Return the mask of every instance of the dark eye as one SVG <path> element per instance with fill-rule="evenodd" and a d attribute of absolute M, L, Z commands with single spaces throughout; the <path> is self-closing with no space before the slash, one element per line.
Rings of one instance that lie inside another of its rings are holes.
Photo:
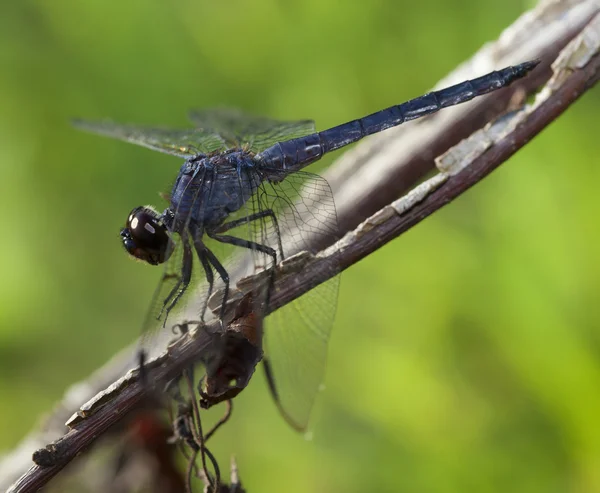
<path fill-rule="evenodd" d="M 149 207 L 137 207 L 130 214 L 127 220 L 126 227 L 120 233 L 124 247 L 130 255 L 147 262 L 153 265 L 157 265 L 166 261 L 169 257 L 172 250 L 170 243 L 170 238 L 166 227 L 161 220 L 157 212 Z"/>

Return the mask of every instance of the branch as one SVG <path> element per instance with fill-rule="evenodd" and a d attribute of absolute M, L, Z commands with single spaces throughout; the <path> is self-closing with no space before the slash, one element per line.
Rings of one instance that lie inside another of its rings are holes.
<path fill-rule="evenodd" d="M 274 308 L 280 307 L 305 293 L 312 287 L 327 280 L 333 273 L 323 265 L 329 265 L 334 255 L 342 271 L 376 250 L 454 199 L 486 176 L 525 144 L 572 104 L 583 93 L 597 82 L 600 72 L 599 40 L 600 36 L 600 17 L 596 16 L 578 37 L 573 40 L 553 65 L 554 75 L 532 106 L 510 114 L 480 131 L 438 160 L 439 173 L 417 187 L 405 196 L 385 206 L 336 243 L 315 256 L 300 255 L 287 261 L 279 267 L 276 288 L 272 301 Z M 71 430 L 38 454 L 36 460 L 40 465 L 33 465 L 8 491 L 17 492 L 35 491 L 44 485 L 78 454 L 88 447 L 100 436 L 143 400 L 151 390 L 148 385 L 142 385 L 138 380 L 136 371 L 130 371 L 81 408 L 68 424 Z M 212 334 L 219 334 L 219 322 L 213 322 L 204 329 L 190 331 L 189 336 L 176 341 L 166 352 L 147 365 L 148 381 L 163 381 L 174 377 L 190 364 L 199 360 L 210 345 Z M 456 154 L 468 156 L 463 159 L 456 159 Z"/>
<path fill-rule="evenodd" d="M 503 32 L 497 41 L 487 44 L 469 60 L 436 85 L 437 89 L 483 74 L 496 68 L 537 58 L 543 61 L 529 76 L 502 90 L 477 99 L 466 105 L 455 106 L 409 125 L 403 125 L 372 136 L 347 152 L 323 174 L 334 191 L 340 231 L 347 233 L 367 217 L 410 190 L 435 169 L 434 159 L 504 112 L 515 93 L 524 92 L 528 94 L 544 83 L 551 75 L 549 64 L 558 54 L 583 28 L 600 9 L 599 1 L 563 0 L 559 1 L 542 1 L 532 10 L 525 13 Z"/>

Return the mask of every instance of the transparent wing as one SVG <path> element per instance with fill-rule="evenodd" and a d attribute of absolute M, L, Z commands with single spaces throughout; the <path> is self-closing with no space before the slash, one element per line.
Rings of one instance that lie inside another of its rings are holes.
<path fill-rule="evenodd" d="M 323 380 L 326 362 L 327 346 L 336 311 L 339 275 L 329 281 L 316 287 L 298 299 L 269 315 L 265 321 L 264 343 L 267 376 L 273 397 L 281 413 L 289 424 L 298 430 L 305 430 L 316 394 Z M 278 252 L 277 259 L 286 258 L 301 251 L 311 251 L 314 244 L 326 244 L 336 239 L 338 230 L 334 203 L 329 185 L 319 176 L 302 172 L 295 173 L 279 182 L 275 170 L 261 170 L 275 179 L 270 182 L 264 182 L 248 202 L 244 213 L 249 217 L 255 213 L 264 214 L 260 219 L 251 221 L 229 231 L 232 236 L 250 238 L 258 244 L 269 246 Z M 241 264 L 259 270 L 271 267 L 272 259 L 257 250 L 247 254 L 253 258 Z M 327 267 L 334 274 L 340 272 L 335 258 Z M 233 278 L 239 279 L 240 275 L 229 264 L 228 269 Z M 268 299 L 263 291 L 261 301 Z"/>
<path fill-rule="evenodd" d="M 231 147 L 224 138 L 214 131 L 209 129 L 199 129 L 177 130 L 118 124 L 111 122 L 91 122 L 83 120 L 74 120 L 73 124 L 76 128 L 93 133 L 118 139 L 127 142 L 135 144 L 157 151 L 185 158 L 197 155 L 201 153 L 208 154 L 217 151 L 227 150 Z"/>
<path fill-rule="evenodd" d="M 231 147 L 240 147 L 247 144 L 252 152 L 259 152 L 278 142 L 284 141 L 294 138 L 308 135 L 315 132 L 314 122 L 310 120 L 290 121 L 280 121 L 248 114 L 236 109 L 226 108 L 217 108 L 204 110 L 194 110 L 190 112 L 190 120 L 196 125 L 199 130 L 210 129 L 222 136 Z"/>
<path fill-rule="evenodd" d="M 288 422 L 301 431 L 306 428 L 316 395 L 323 382 L 326 364 L 327 348 L 336 310 L 340 276 L 336 275 L 333 279 L 314 288 L 293 302 L 279 309 L 267 317 L 265 325 L 265 348 L 270 371 L 271 389 L 280 410 Z M 311 245 L 323 245 L 334 241 L 338 234 L 337 216 L 331 190 L 327 182 L 321 176 L 305 173 L 294 173 L 278 184 L 265 183 L 264 187 L 265 193 L 262 198 L 264 205 L 269 204 L 276 211 L 286 258 L 305 249 L 316 254 Z M 334 257 L 326 267 L 335 275 L 340 271 L 337 261 Z"/>
<path fill-rule="evenodd" d="M 140 350 L 144 352 L 147 359 L 155 357 L 163 350 L 168 339 L 174 336 L 170 333 L 162 330 L 167 319 L 167 314 L 165 310 L 165 302 L 171 293 L 175 290 L 182 279 L 182 268 L 183 258 L 181 242 L 177 242 L 172 244 L 173 251 L 169 259 L 164 266 L 161 278 L 155 290 L 142 327 L 142 335 L 140 345 Z"/>
<path fill-rule="evenodd" d="M 273 397 L 280 412 L 289 424 L 300 432 L 306 430 L 315 398 L 324 381 L 328 343 L 335 316 L 340 275 L 333 279 L 314 288 L 300 298 L 276 311 L 267 318 L 264 339 L 266 356 L 265 361 L 269 386 Z"/>

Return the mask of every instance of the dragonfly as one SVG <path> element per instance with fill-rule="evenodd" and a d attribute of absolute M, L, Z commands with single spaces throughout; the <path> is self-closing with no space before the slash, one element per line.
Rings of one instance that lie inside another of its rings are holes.
<path fill-rule="evenodd" d="M 195 127 L 188 129 L 172 129 L 79 120 L 73 123 L 80 129 L 145 147 L 184 159 L 168 198 L 169 204 L 162 213 L 149 206 L 135 207 L 129 214 L 120 235 L 125 250 L 133 257 L 152 265 L 164 264 L 164 270 L 149 310 L 144 331 L 165 327 L 168 316 L 192 291 L 199 319 L 204 321 L 210 296 L 218 289 L 221 294 L 220 308 L 213 314 L 224 322 L 230 291 L 246 264 L 246 274 L 261 270 L 269 273 L 269 280 L 254 294 L 254 313 L 269 313 L 275 268 L 279 262 L 302 250 L 314 253 L 312 245 L 332 244 L 339 236 L 335 207 L 330 187 L 323 178 L 303 170 L 327 154 L 371 135 L 505 87 L 529 73 L 540 62 L 535 60 L 508 67 L 416 98 L 346 123 L 318 132 L 312 120 L 280 121 L 225 108 L 192 111 L 189 116 Z M 338 267 L 332 259 L 330 280 L 269 315 L 264 323 L 265 373 L 278 408 L 288 423 L 298 430 L 305 430 L 313 402 L 324 375 L 327 345 L 334 319 L 339 285 Z M 246 252 L 250 259 L 235 261 L 234 250 Z"/>

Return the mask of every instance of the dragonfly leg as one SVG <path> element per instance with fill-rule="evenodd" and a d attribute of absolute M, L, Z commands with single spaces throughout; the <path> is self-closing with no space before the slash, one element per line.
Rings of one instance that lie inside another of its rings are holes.
<path fill-rule="evenodd" d="M 201 317 L 203 321 L 210 296 L 212 292 L 214 284 L 214 274 L 211 268 L 214 268 L 221 278 L 224 284 L 223 293 L 223 304 L 220 315 L 221 322 L 223 320 L 225 303 L 227 299 L 229 290 L 229 274 L 221 263 L 211 250 L 206 246 L 202 240 L 202 233 L 197 224 L 190 222 L 189 229 L 191 234 L 194 239 L 194 244 L 197 254 L 205 272 L 209 287 L 202 311 Z"/>
<path fill-rule="evenodd" d="M 227 235 L 219 235 L 207 230 L 207 235 L 213 239 L 220 242 L 249 249 L 254 251 L 258 251 L 271 257 L 273 261 L 273 268 L 271 269 L 271 273 L 265 301 L 265 306 L 268 306 L 270 299 L 270 295 L 275 279 L 275 270 L 274 268 L 277 264 L 277 252 L 271 247 L 248 240 Z M 224 313 L 225 303 L 226 299 L 224 297 L 222 308 L 222 313 Z"/>
<path fill-rule="evenodd" d="M 165 313 L 165 318 L 162 326 L 164 326 L 170 312 L 184 294 L 191 280 L 193 263 L 192 250 L 186 238 L 182 237 L 183 249 L 182 272 L 182 276 L 178 281 L 164 301 L 163 307 L 159 316 L 159 319 L 163 312 Z"/>
<path fill-rule="evenodd" d="M 206 310 L 208 306 L 208 301 L 212 293 L 214 284 L 214 274 L 206 252 L 206 248 L 203 243 L 199 242 L 195 242 L 196 252 L 203 268 L 205 272 L 206 278 L 208 285 L 208 290 L 206 294 L 200 317 L 201 321 L 204 321 Z"/>
<path fill-rule="evenodd" d="M 266 209 L 261 211 L 223 224 L 216 228 L 213 232 L 218 234 L 223 233 L 241 225 L 244 224 L 267 217 L 270 217 L 273 222 L 277 238 L 280 260 L 284 258 L 283 248 L 281 240 L 281 235 L 277 218 L 273 210 L 271 209 Z"/>
<path fill-rule="evenodd" d="M 224 285 L 223 290 L 223 299 L 220 314 L 220 319 L 222 323 L 225 313 L 225 307 L 227 300 L 229 292 L 229 286 L 230 282 L 229 275 L 227 271 L 221 263 L 216 256 L 210 249 L 203 245 L 204 251 L 203 253 L 205 256 L 206 261 L 212 265 L 222 279 Z M 208 303 L 208 296 L 207 298 L 205 303 Z"/>
<path fill-rule="evenodd" d="M 176 274 L 166 274 L 162 277 L 161 282 L 165 281 L 173 277 L 178 278 L 175 284 L 169 293 L 163 301 L 163 304 L 159 313 L 156 317 L 158 321 L 163 315 L 168 305 L 172 299 L 182 286 L 182 280 L 180 276 Z"/>

